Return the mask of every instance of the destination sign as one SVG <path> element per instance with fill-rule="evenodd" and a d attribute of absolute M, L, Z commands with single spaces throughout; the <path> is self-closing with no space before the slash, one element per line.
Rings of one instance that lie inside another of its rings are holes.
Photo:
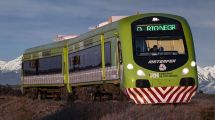
<path fill-rule="evenodd" d="M 147 25 L 136 25 L 135 29 L 136 29 L 137 32 L 148 31 L 172 31 L 177 29 L 177 28 L 176 24 L 151 24 Z"/>

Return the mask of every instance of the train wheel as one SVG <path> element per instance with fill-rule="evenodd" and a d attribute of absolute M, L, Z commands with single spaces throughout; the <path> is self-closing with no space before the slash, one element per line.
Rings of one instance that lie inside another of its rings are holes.
<path fill-rule="evenodd" d="M 31 97 L 33 100 L 38 98 L 38 89 L 36 88 L 31 88 Z"/>
<path fill-rule="evenodd" d="M 38 100 L 41 100 L 42 98 L 42 93 L 43 92 L 39 91 L 37 97 Z"/>
<path fill-rule="evenodd" d="M 112 84 L 105 84 L 101 86 L 103 87 L 101 88 L 103 88 L 105 93 L 110 96 L 109 101 L 110 99 L 113 100 L 118 100 L 119 99 L 120 91 L 120 87 L 116 85 Z"/>
<path fill-rule="evenodd" d="M 91 89 L 90 87 L 83 87 L 79 88 L 76 88 L 76 91 L 78 99 L 85 101 L 94 101 L 95 99 L 95 95 Z"/>
<path fill-rule="evenodd" d="M 47 97 L 47 93 L 48 92 L 44 91 L 42 93 L 42 99 L 46 99 Z"/>
<path fill-rule="evenodd" d="M 26 95 L 24 96 L 31 99 L 31 89 L 25 89 L 24 95 Z"/>
<path fill-rule="evenodd" d="M 61 89 L 60 87 L 60 99 L 64 101 L 67 101 L 69 96 L 69 92 L 68 94 L 66 87 L 62 87 Z"/>

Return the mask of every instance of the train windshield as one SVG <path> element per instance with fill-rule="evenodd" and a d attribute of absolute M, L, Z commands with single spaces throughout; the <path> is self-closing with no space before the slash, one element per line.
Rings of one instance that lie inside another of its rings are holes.
<path fill-rule="evenodd" d="M 135 45 L 136 53 L 137 56 L 153 56 L 170 55 L 183 55 L 185 54 L 185 50 L 183 40 L 183 38 L 179 36 L 177 37 L 163 36 L 165 37 L 136 37 Z"/>
<path fill-rule="evenodd" d="M 185 39 L 184 30 L 182 26 L 181 22 L 175 19 L 166 17 L 158 16 L 152 16 L 150 17 L 145 17 L 141 19 L 139 19 L 135 21 L 131 24 L 132 33 L 133 55 L 134 60 L 138 65 L 151 70 L 156 71 L 162 71 L 158 68 L 161 64 L 165 64 L 166 68 L 165 71 L 170 71 L 175 69 L 183 65 L 187 62 L 188 58 L 188 51 L 186 43 L 187 40 Z M 184 26 L 185 28 L 189 26 Z"/>

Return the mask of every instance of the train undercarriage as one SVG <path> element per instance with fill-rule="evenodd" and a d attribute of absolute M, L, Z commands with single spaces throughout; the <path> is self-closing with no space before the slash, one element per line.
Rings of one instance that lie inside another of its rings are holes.
<path fill-rule="evenodd" d="M 119 84 L 115 85 L 116 84 L 104 84 L 100 85 L 80 86 L 72 87 L 72 93 L 68 93 L 66 88 L 65 86 L 57 87 L 25 87 L 23 90 L 23 95 L 31 99 L 40 99 L 38 100 L 45 99 L 64 100 L 69 101 L 74 101 L 78 100 L 85 101 L 101 101 L 112 100 L 123 101 L 128 99 L 126 95 L 121 91 Z"/>

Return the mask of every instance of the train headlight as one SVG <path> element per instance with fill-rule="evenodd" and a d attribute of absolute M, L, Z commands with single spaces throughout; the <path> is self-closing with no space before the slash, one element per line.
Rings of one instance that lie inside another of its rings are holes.
<path fill-rule="evenodd" d="M 133 69 L 133 65 L 132 64 L 128 64 L 127 67 L 130 71 L 131 70 Z"/>
<path fill-rule="evenodd" d="M 142 70 L 138 70 L 137 73 L 138 76 L 145 76 L 145 74 Z"/>
<path fill-rule="evenodd" d="M 182 75 L 185 75 L 189 73 L 189 69 L 188 68 L 184 68 L 182 71 Z"/>
<path fill-rule="evenodd" d="M 191 62 L 191 67 L 195 67 L 196 66 L 196 62 L 194 61 Z"/>

